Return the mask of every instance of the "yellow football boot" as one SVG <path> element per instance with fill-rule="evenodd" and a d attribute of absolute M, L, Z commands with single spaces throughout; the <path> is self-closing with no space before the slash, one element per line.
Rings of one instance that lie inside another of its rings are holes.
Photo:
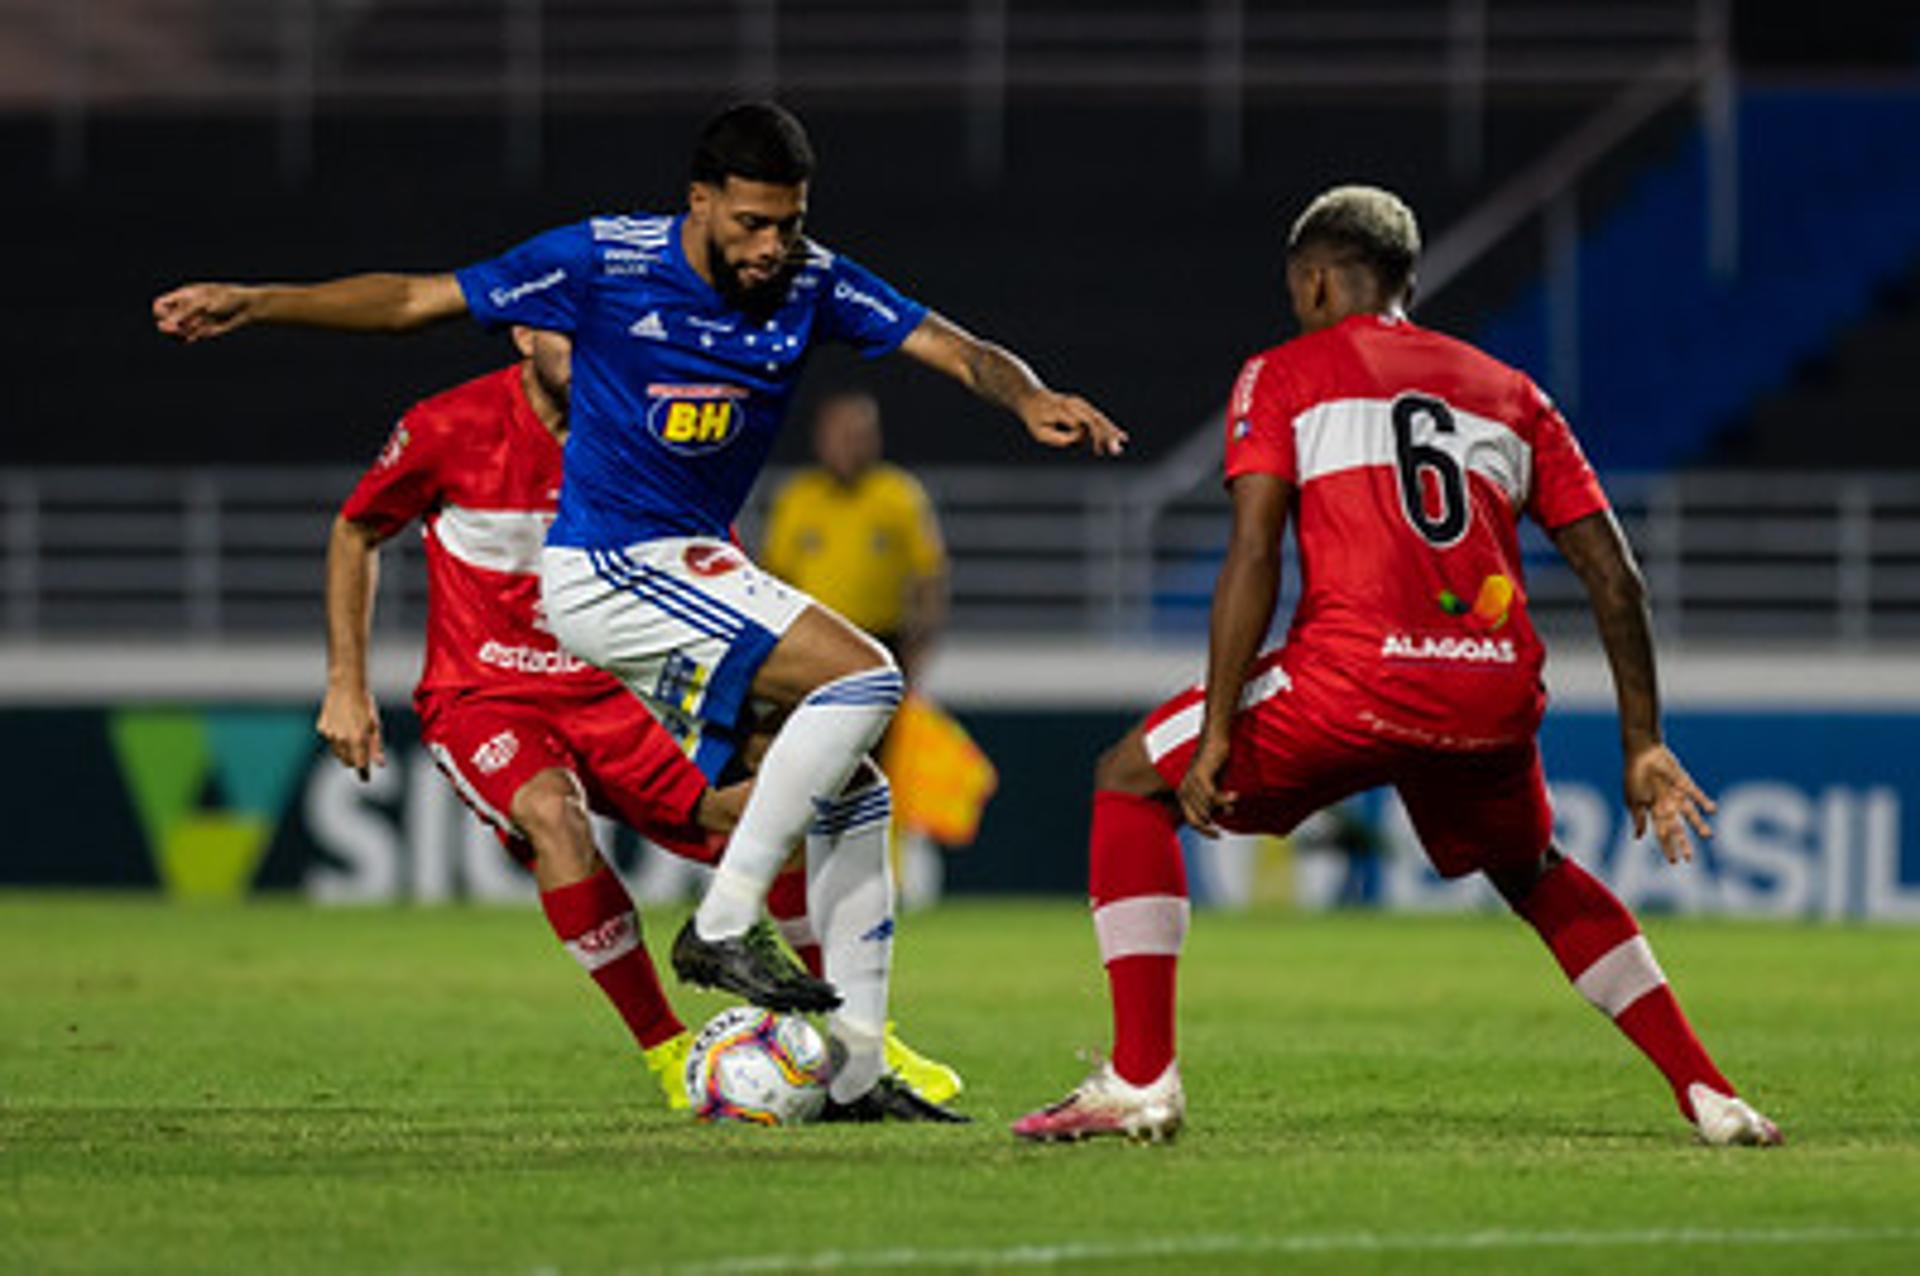
<path fill-rule="evenodd" d="M 670 1111 L 688 1111 L 691 1105 L 685 1086 L 684 1073 L 693 1036 L 684 1030 L 674 1036 L 644 1051 L 645 1064 L 659 1085 Z"/>
<path fill-rule="evenodd" d="M 952 1067 L 921 1055 L 905 1043 L 896 1033 L 894 1022 L 887 1021 L 884 1041 L 885 1061 L 887 1068 L 923 1099 L 932 1104 L 947 1104 L 964 1089 L 963 1079 Z"/>

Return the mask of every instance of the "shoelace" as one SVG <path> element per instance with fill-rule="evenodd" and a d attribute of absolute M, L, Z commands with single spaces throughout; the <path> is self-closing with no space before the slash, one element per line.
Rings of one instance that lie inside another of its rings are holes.
<path fill-rule="evenodd" d="M 788 981 L 808 977 L 786 952 L 770 924 L 763 919 L 753 924 L 743 938 L 747 947 L 767 964 L 781 980 Z"/>
<path fill-rule="evenodd" d="M 1071 1093 L 1042 1110 L 1045 1115 L 1052 1116 L 1064 1112 L 1079 1103 L 1082 1098 L 1082 1087 L 1076 1087 Z"/>

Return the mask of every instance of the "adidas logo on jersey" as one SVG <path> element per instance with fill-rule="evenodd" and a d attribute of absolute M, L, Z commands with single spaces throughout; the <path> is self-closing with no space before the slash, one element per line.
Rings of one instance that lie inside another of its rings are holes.
<path fill-rule="evenodd" d="M 1380 653 L 1383 658 L 1481 663 L 1513 664 L 1518 659 L 1512 640 L 1491 638 L 1414 636 L 1403 634 L 1387 634 Z"/>
<path fill-rule="evenodd" d="M 667 335 L 665 327 L 658 311 L 650 311 L 629 328 L 630 335 L 639 338 L 658 340 L 664 340 Z"/>

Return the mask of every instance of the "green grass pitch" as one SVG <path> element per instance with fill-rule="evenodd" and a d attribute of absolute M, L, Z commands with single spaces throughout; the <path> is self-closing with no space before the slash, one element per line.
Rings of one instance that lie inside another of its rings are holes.
<path fill-rule="evenodd" d="M 1571 992 L 1531 933 L 1511 919 L 1201 915 L 1185 969 L 1183 1058 L 1191 1106 L 1189 1131 L 1174 1147 L 1018 1147 L 1004 1123 L 1072 1085 L 1106 1035 L 1102 982 L 1083 909 L 1068 903 L 958 903 L 903 922 L 896 1001 L 905 1035 L 965 1071 L 970 1128 L 703 1128 L 664 1112 L 608 1009 L 531 913 L 485 909 L 322 911 L 281 904 L 198 910 L 129 899 L 0 895 L 0 1271 L 503 1273 L 918 1271 L 1595 1271 L 1920 1271 L 1920 931 L 1668 921 L 1650 926 L 1656 949 L 1712 1049 L 1791 1140 L 1777 1151 L 1696 1147 L 1651 1068 Z M 719 1007 L 716 998 L 675 994 L 692 1023 Z M 648 919 L 656 952 L 678 917 Z"/>

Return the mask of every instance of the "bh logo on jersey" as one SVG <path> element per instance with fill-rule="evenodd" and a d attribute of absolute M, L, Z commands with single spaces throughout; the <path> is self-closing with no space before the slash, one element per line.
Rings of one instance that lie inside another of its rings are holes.
<path fill-rule="evenodd" d="M 695 455 L 717 451 L 732 442 L 740 430 L 744 415 L 741 402 L 748 392 L 738 387 L 718 385 L 653 385 L 647 390 L 653 402 L 649 410 L 648 428 L 661 443 L 671 450 L 682 454 Z"/>

